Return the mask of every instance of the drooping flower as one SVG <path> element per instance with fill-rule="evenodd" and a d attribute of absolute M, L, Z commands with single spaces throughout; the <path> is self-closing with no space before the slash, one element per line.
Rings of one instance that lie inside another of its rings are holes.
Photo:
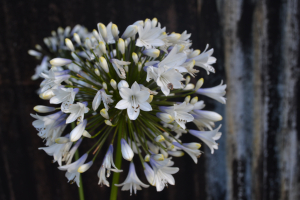
<path fill-rule="evenodd" d="M 122 186 L 123 186 L 121 190 L 123 191 L 126 190 L 130 190 L 130 195 L 132 195 L 132 190 L 134 190 L 135 195 L 137 191 L 142 189 L 141 187 L 147 188 L 150 186 L 141 182 L 139 178 L 137 176 L 133 162 L 131 162 L 130 165 L 129 172 L 127 177 L 123 183 L 119 184 L 114 184 L 119 187 Z"/>

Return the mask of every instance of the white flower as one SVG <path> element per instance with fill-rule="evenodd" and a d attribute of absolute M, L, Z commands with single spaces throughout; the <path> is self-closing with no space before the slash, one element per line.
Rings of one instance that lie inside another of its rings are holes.
<path fill-rule="evenodd" d="M 184 144 L 182 145 L 177 142 L 173 142 L 174 145 L 180 149 L 181 149 L 187 153 L 189 154 L 196 164 L 197 164 L 197 160 L 198 162 L 197 158 L 200 157 L 201 153 L 200 150 L 196 149 L 194 149 L 184 146 Z"/>
<path fill-rule="evenodd" d="M 84 133 L 87 122 L 87 120 L 84 120 L 80 123 L 71 131 L 70 136 L 70 140 L 73 142 L 77 141 L 83 134 Z"/>
<path fill-rule="evenodd" d="M 50 59 L 50 64 L 54 66 L 60 67 L 61 66 L 67 65 L 72 63 L 72 60 L 63 58 L 55 58 L 51 60 Z"/>
<path fill-rule="evenodd" d="M 113 95 L 107 95 L 105 91 L 105 90 L 101 89 L 103 90 L 99 90 L 96 94 L 92 103 L 93 110 L 96 111 L 100 105 L 101 103 L 101 99 L 104 105 L 106 110 L 110 109 L 109 108 L 108 104 L 109 104 L 113 103 L 112 96 Z"/>
<path fill-rule="evenodd" d="M 214 99 L 219 102 L 223 104 L 227 103 L 226 102 L 226 98 L 222 97 L 226 94 L 225 88 L 226 90 L 226 84 L 222 85 L 223 83 L 223 81 L 221 81 L 220 85 L 210 88 L 202 88 L 198 89 L 196 93 L 204 95 Z"/>
<path fill-rule="evenodd" d="M 124 32 L 122 36 L 123 39 L 126 39 L 130 37 L 135 36 L 138 31 L 138 26 L 136 25 L 129 25 Z"/>
<path fill-rule="evenodd" d="M 140 109 L 144 111 L 151 111 L 152 109 L 151 105 L 147 102 L 147 100 L 150 96 L 149 92 L 140 90 L 140 86 L 136 82 L 132 85 L 131 89 L 126 87 L 122 87 L 119 91 L 120 95 L 123 99 L 119 101 L 115 107 L 116 108 L 121 110 L 126 109 L 127 109 L 127 113 L 129 118 L 132 120 L 138 119 L 137 118 L 140 112 Z"/>
<path fill-rule="evenodd" d="M 43 92 L 47 90 L 52 88 L 53 87 L 58 85 L 62 82 L 70 78 L 70 75 L 66 74 L 70 71 L 67 70 L 59 72 L 54 70 L 54 68 L 51 68 L 48 73 L 49 74 L 41 73 L 41 77 L 45 78 L 45 79 L 42 83 L 41 82 L 42 86 L 41 92 Z"/>
<path fill-rule="evenodd" d="M 138 26 L 138 30 L 139 38 L 137 39 L 136 46 L 143 47 L 143 46 L 147 48 L 148 49 L 155 47 L 163 46 L 165 43 L 164 44 L 163 40 L 159 39 L 160 35 L 164 32 L 164 30 L 158 27 L 156 27 L 152 28 L 151 21 L 149 20 L 145 22 L 145 26 L 144 27 L 140 26 Z"/>
<path fill-rule="evenodd" d="M 125 139 L 122 138 L 121 141 L 121 149 L 122 155 L 125 160 L 131 161 L 133 158 L 134 154 L 131 148 L 128 144 Z"/>
<path fill-rule="evenodd" d="M 156 186 L 157 191 L 162 191 L 167 184 L 175 185 L 175 180 L 173 176 L 171 175 L 177 173 L 179 170 L 179 168 L 175 167 L 171 167 L 174 163 L 175 162 L 171 161 L 171 158 L 166 158 L 162 161 L 158 161 L 152 158 L 150 158 L 150 163 L 153 169 L 153 174 L 154 176 L 152 182 L 148 182 L 152 185 Z M 149 181 L 151 181 L 151 169 L 145 162 L 145 172 L 147 169 L 149 175 L 147 179 Z"/>
<path fill-rule="evenodd" d="M 123 61 L 115 59 L 111 59 L 111 63 L 113 66 L 116 72 L 121 79 L 125 79 L 126 77 L 126 73 L 123 67 L 124 65 L 128 65 L 131 63 L 129 62 Z"/>
<path fill-rule="evenodd" d="M 87 158 L 88 154 L 85 154 L 82 156 L 76 161 L 70 164 L 63 166 L 57 168 L 63 171 L 67 171 L 65 175 L 68 180 L 68 182 L 71 181 L 75 180 L 75 183 L 76 181 L 78 187 L 81 187 L 79 186 L 80 180 L 80 172 L 78 172 L 78 170 L 85 162 Z"/>
<path fill-rule="evenodd" d="M 36 106 L 35 105 L 34 110 L 37 112 L 42 113 L 46 113 L 55 111 L 55 108 L 53 107 L 51 107 L 40 105 Z"/>
<path fill-rule="evenodd" d="M 210 65 L 213 64 L 216 62 L 216 58 L 211 56 L 212 55 L 214 50 L 213 49 L 207 50 L 209 46 L 210 45 L 207 45 L 204 51 L 199 55 L 191 59 L 195 60 L 195 65 L 204 68 L 207 72 L 208 75 L 209 73 L 210 72 L 215 73 L 215 69 Z"/>
<path fill-rule="evenodd" d="M 174 88 L 179 89 L 177 88 L 182 88 L 181 82 L 180 82 L 183 78 L 183 76 L 177 71 L 173 68 L 172 68 L 165 66 L 161 66 L 157 68 L 153 67 L 154 66 L 149 66 L 147 69 L 147 79 L 148 83 L 151 79 L 155 79 L 153 80 L 156 81 L 157 85 L 161 87 L 162 92 L 167 96 L 170 94 L 170 90 L 171 90 Z"/>
<path fill-rule="evenodd" d="M 214 153 L 214 149 L 218 149 L 218 144 L 214 141 L 217 140 L 221 137 L 222 133 L 218 131 L 221 127 L 221 125 L 219 125 L 219 127 L 212 131 L 205 131 L 189 130 L 190 134 L 195 135 L 193 136 L 197 137 L 209 146 L 210 149 L 212 154 Z"/>
<path fill-rule="evenodd" d="M 141 89 L 141 91 L 147 91 L 152 95 L 157 95 L 158 93 L 158 92 L 150 90 L 150 89 L 141 84 L 139 84 L 139 85 Z"/>
<path fill-rule="evenodd" d="M 71 113 L 68 118 L 67 117 L 66 123 L 70 123 L 76 120 L 77 118 L 78 120 L 78 121 L 82 122 L 84 118 L 84 114 L 88 112 L 89 108 L 85 106 L 87 106 L 87 102 L 82 102 L 84 103 L 78 102 L 76 103 L 78 104 L 74 104 L 70 105 L 68 110 L 65 110 L 65 113 Z"/>
<path fill-rule="evenodd" d="M 167 65 L 165 66 L 171 67 L 177 69 L 178 69 L 179 72 L 184 72 L 187 70 L 183 67 L 180 66 L 186 61 L 187 57 L 188 56 L 184 53 L 178 53 L 178 47 L 179 46 L 175 45 L 168 55 L 159 63 L 158 62 L 158 67 Z"/>
<path fill-rule="evenodd" d="M 38 149 L 44 150 L 48 155 L 53 156 L 54 160 L 52 161 L 55 162 L 57 161 L 60 167 L 62 165 L 62 161 L 66 161 L 64 160 L 66 159 L 70 149 L 73 143 L 69 141 L 68 142 L 61 144 L 55 143 L 51 145 L 48 147 L 41 147 Z M 64 136 L 67 138 L 69 138 L 69 135 Z"/>
<path fill-rule="evenodd" d="M 97 175 L 98 175 L 99 179 L 99 180 L 98 184 L 102 185 L 103 184 L 108 186 L 109 188 L 109 183 L 106 179 L 105 174 L 106 169 L 107 171 L 107 177 L 111 176 L 110 175 L 110 171 L 119 172 L 117 173 L 124 171 L 122 170 L 117 169 L 114 163 L 113 158 L 113 145 L 111 144 L 106 154 L 101 167 L 100 168 Z M 113 168 L 110 167 L 113 166 Z"/>
<path fill-rule="evenodd" d="M 171 115 L 180 126 L 184 129 L 185 129 L 185 123 L 190 122 L 194 120 L 194 118 L 191 114 L 187 113 L 189 112 L 193 109 L 193 105 L 189 104 L 188 104 L 185 102 L 182 103 L 178 105 L 177 104 L 173 104 L 175 105 L 170 107 L 160 106 L 159 109 L 165 112 L 166 112 Z"/>
<path fill-rule="evenodd" d="M 46 56 L 44 56 L 40 65 L 38 65 L 35 69 L 35 73 L 32 77 L 31 76 L 32 80 L 35 80 L 39 78 L 42 72 L 47 72 L 48 70 L 48 57 Z"/>
<path fill-rule="evenodd" d="M 68 109 L 71 104 L 73 104 L 75 97 L 79 90 L 78 88 L 72 89 L 74 88 L 63 88 L 62 86 L 60 87 L 55 88 L 57 89 L 52 89 L 53 92 L 55 96 L 54 96 L 50 99 L 50 103 L 53 104 L 58 104 L 62 103 L 61 105 L 61 109 L 63 112 Z"/>
<path fill-rule="evenodd" d="M 145 188 L 147 188 L 150 186 L 141 182 L 139 178 L 137 176 L 133 162 L 131 162 L 130 165 L 129 172 L 127 177 L 123 183 L 119 184 L 115 184 L 115 186 L 119 186 L 117 187 L 123 186 L 121 190 L 123 191 L 126 190 L 130 190 L 130 195 L 132 195 L 132 190 L 134 190 L 135 195 L 136 193 L 136 191 L 142 189 L 141 186 Z"/>
<path fill-rule="evenodd" d="M 123 80 L 122 80 L 118 83 L 118 87 L 119 91 L 122 87 L 126 87 L 129 88 L 129 85 L 127 81 Z"/>
<path fill-rule="evenodd" d="M 194 107 L 192 111 L 190 111 L 190 114 L 192 114 L 194 118 L 193 122 L 197 125 L 197 127 L 201 130 L 205 127 L 209 129 L 210 130 L 212 130 L 215 125 L 215 122 L 222 120 L 222 116 L 219 114 L 215 112 L 212 111 L 200 110 L 205 107 L 204 106 L 203 101 L 200 101 L 195 104 L 194 103 Z"/>

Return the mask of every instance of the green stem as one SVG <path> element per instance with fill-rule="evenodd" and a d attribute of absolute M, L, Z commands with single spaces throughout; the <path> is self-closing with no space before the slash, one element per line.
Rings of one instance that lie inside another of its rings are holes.
<path fill-rule="evenodd" d="M 79 177 L 80 185 L 79 183 L 80 187 L 78 187 L 79 194 L 79 198 L 80 200 L 84 200 L 85 199 L 84 196 L 83 186 L 81 174 L 79 172 Z M 78 149 L 75 153 L 75 160 L 78 160 L 79 158 L 79 153 Z"/>
<path fill-rule="evenodd" d="M 119 128 L 118 131 L 118 135 L 117 146 L 116 153 L 115 164 L 117 169 L 120 169 L 121 167 L 122 159 L 121 150 L 122 128 Z M 110 200 L 117 200 L 118 189 L 117 186 L 115 186 L 119 181 L 120 173 L 114 173 L 113 176 L 112 185 L 111 189 Z M 122 126 L 122 122 L 124 121 L 120 121 L 120 126 Z"/>
<path fill-rule="evenodd" d="M 81 175 L 79 172 L 79 183 L 80 181 L 79 186 L 81 187 L 78 187 L 79 194 L 79 198 L 80 200 L 84 200 L 85 199 L 84 196 L 83 185 Z M 75 160 L 78 160 L 79 158 L 79 152 L 78 150 L 76 151 L 74 157 L 75 155 Z M 75 127 L 75 122 L 74 122 L 72 123 L 71 124 L 72 131 Z"/>

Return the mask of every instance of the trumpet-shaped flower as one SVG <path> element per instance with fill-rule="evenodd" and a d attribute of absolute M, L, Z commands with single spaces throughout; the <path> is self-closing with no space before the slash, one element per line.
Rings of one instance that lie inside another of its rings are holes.
<path fill-rule="evenodd" d="M 177 142 L 173 142 L 174 145 L 178 148 L 184 151 L 191 156 L 191 157 L 196 164 L 198 160 L 197 158 L 201 156 L 201 154 L 200 150 L 192 148 L 190 148 L 186 146 L 182 145 Z"/>
<path fill-rule="evenodd" d="M 74 104 L 70 105 L 68 110 L 65 110 L 65 113 L 71 113 L 68 118 L 67 117 L 66 123 L 70 123 L 78 119 L 79 122 L 82 122 L 84 118 L 84 114 L 88 112 L 89 110 L 89 109 L 86 102 L 80 103 L 82 102 L 77 102 L 77 104 Z"/>
<path fill-rule="evenodd" d="M 220 85 L 210 88 L 201 88 L 197 90 L 197 93 L 200 94 L 207 96 L 214 99 L 219 102 L 223 104 L 227 103 L 226 102 L 226 98 L 222 97 L 226 94 L 225 88 L 226 90 L 226 84 L 222 85 L 223 83 L 223 81 L 221 81 Z"/>
<path fill-rule="evenodd" d="M 123 99 L 119 101 L 115 107 L 120 110 L 127 109 L 127 112 L 128 116 L 131 120 L 135 120 L 139 116 L 140 110 L 140 109 L 144 111 L 151 111 L 152 109 L 151 105 L 147 102 L 148 99 L 150 95 L 149 92 L 145 91 L 141 91 L 140 87 L 136 82 L 132 85 L 131 89 L 126 87 L 122 87 L 120 90 L 120 94 Z"/>
<path fill-rule="evenodd" d="M 78 92 L 79 91 L 78 88 L 72 89 L 74 88 L 64 88 L 61 86 L 54 89 L 52 90 L 54 94 L 54 96 L 50 99 L 50 103 L 53 104 L 60 104 L 61 102 L 61 110 L 64 112 L 68 109 L 71 104 L 73 104 L 74 100 L 75 100 L 75 96 Z"/>
<path fill-rule="evenodd" d="M 123 191 L 126 190 L 130 190 L 130 195 L 132 195 L 132 190 L 134 190 L 135 195 L 137 191 L 142 189 L 141 186 L 145 188 L 147 188 L 150 186 L 141 182 L 139 178 L 137 176 L 133 162 L 131 162 L 130 165 L 129 172 L 127 177 L 123 183 L 119 184 L 114 184 L 119 187 L 122 186 L 123 186 L 121 190 Z"/>
<path fill-rule="evenodd" d="M 109 104 L 113 103 L 112 96 L 113 95 L 107 95 L 105 91 L 105 90 L 101 89 L 103 90 L 99 90 L 96 94 L 92 103 L 93 110 L 96 111 L 100 105 L 101 103 L 101 99 L 103 103 L 105 108 L 106 108 L 107 111 L 109 108 L 108 104 Z"/>
<path fill-rule="evenodd" d="M 201 140 L 206 144 L 208 145 L 210 149 L 212 154 L 214 153 L 214 149 L 218 149 L 218 144 L 214 141 L 219 139 L 221 139 L 220 138 L 222 134 L 219 130 L 221 128 L 221 124 L 219 127 L 214 130 L 210 131 L 205 131 L 189 130 L 189 133 L 196 137 L 197 137 Z"/>

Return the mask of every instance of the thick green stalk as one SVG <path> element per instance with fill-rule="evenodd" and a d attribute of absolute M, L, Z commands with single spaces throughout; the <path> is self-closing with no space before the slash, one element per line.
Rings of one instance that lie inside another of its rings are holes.
<path fill-rule="evenodd" d="M 116 151 L 116 155 L 115 162 L 116 168 L 120 169 L 121 167 L 122 160 L 121 147 L 121 143 L 122 135 L 121 133 L 122 129 L 123 128 L 119 128 L 118 133 L 117 147 Z M 110 200 L 117 200 L 118 191 L 118 187 L 114 185 L 117 184 L 119 181 L 120 173 L 114 173 L 113 176 L 112 184 L 111 189 Z M 124 121 L 120 121 L 120 126 L 122 127 L 122 122 Z"/>
<path fill-rule="evenodd" d="M 79 179 L 80 183 L 79 186 L 81 187 L 78 187 L 79 194 L 79 198 L 80 200 L 84 200 L 85 199 L 84 196 L 83 185 L 81 175 L 79 172 L 79 177 L 80 175 Z M 78 150 L 76 151 L 74 157 L 75 155 L 75 160 L 78 160 L 79 158 L 79 152 Z M 71 123 L 71 125 L 72 131 L 75 127 L 75 122 Z"/>

